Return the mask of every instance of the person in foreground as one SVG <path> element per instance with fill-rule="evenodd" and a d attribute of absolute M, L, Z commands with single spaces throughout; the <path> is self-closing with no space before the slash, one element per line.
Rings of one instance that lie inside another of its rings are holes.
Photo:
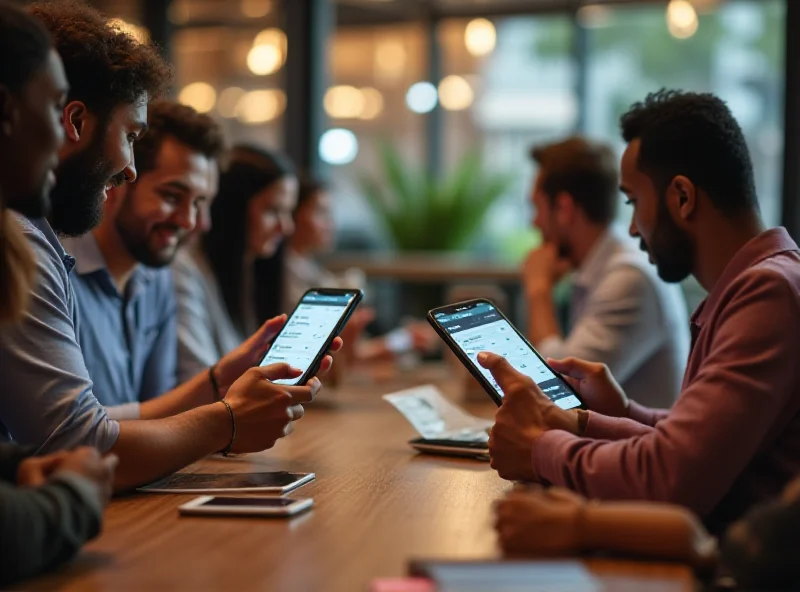
<path fill-rule="evenodd" d="M 65 138 L 57 116 L 63 106 L 68 87 L 62 64 L 44 27 L 20 9 L 0 0 L 0 54 L 4 57 L 0 66 L 0 325 L 17 322 L 28 304 L 28 289 L 34 280 L 35 260 L 15 218 L 6 210 L 9 204 L 32 215 L 40 215 L 46 210 L 58 151 Z M 103 510 L 110 496 L 116 457 L 112 455 L 102 458 L 97 450 L 86 447 L 34 459 L 34 449 L 3 442 L 0 450 L 0 587 L 55 567 L 75 555 L 82 544 L 99 533 Z"/>
<path fill-rule="evenodd" d="M 218 175 L 218 162 L 223 150 L 222 131 L 209 116 L 197 113 L 193 108 L 166 100 L 155 100 L 148 106 L 148 132 L 134 144 L 133 152 L 137 170 L 137 182 L 112 189 L 105 204 L 103 222 L 90 233 L 63 241 L 64 248 L 77 260 L 74 271 L 70 274 L 81 324 L 79 340 L 94 387 L 93 392 L 115 418 L 139 418 L 140 403 L 154 399 L 175 389 L 177 377 L 177 314 L 174 285 L 169 267 L 181 243 L 195 228 L 199 208 L 215 194 Z M 210 386 L 207 366 L 180 387 L 201 400 Z M 230 361 L 213 361 L 222 370 Z"/>
<path fill-rule="evenodd" d="M 493 466 L 503 478 L 560 485 L 591 498 L 607 500 L 647 500 L 679 504 L 697 513 L 712 532 L 717 534 L 754 504 L 776 496 L 800 471 L 800 375 L 796 372 L 800 317 L 800 250 L 782 227 L 765 230 L 760 217 L 749 153 L 741 129 L 724 103 L 714 95 L 661 91 L 634 105 L 621 119 L 622 134 L 627 144 L 621 165 L 622 188 L 633 208 L 630 234 L 639 238 L 663 280 L 677 283 L 692 274 L 709 293 L 691 318 L 692 347 L 680 397 L 670 411 L 649 409 L 630 401 L 604 365 L 573 359 L 551 362 L 553 369 L 564 374 L 588 406 L 589 411 L 564 411 L 547 399 L 530 379 L 517 372 L 501 357 L 482 351 L 478 361 L 492 373 L 505 393 L 489 443 Z"/>
<path fill-rule="evenodd" d="M 36 279 L 29 292 L 29 305 L 21 321 L 0 330 L 0 363 L 8 390 L 0 394 L 0 437 L 35 447 L 38 455 L 87 444 L 120 457 L 113 487 L 119 491 L 147 483 L 217 451 L 250 452 L 269 448 L 290 429 L 290 423 L 303 415 L 302 403 L 310 401 L 321 386 L 316 377 L 303 387 L 280 387 L 270 380 L 299 376 L 299 370 L 283 365 L 253 368 L 284 321 L 282 317 L 267 324 L 243 344 L 235 355 L 204 376 L 205 388 L 191 391 L 179 390 L 140 405 L 140 420 L 115 421 L 97 400 L 77 336 L 80 324 L 68 275 L 75 262 L 64 250 L 56 234 L 78 237 L 95 227 L 101 219 L 104 199 L 111 187 L 137 178 L 131 147 L 146 127 L 147 103 L 162 92 L 170 79 L 169 70 L 152 46 L 141 44 L 112 26 L 94 10 L 77 2 L 34 5 L 30 11 L 44 22 L 64 63 L 70 89 L 60 117 L 67 142 L 59 153 L 56 188 L 50 193 L 51 211 L 47 219 L 9 204 L 22 215 L 17 217 L 36 259 Z M 327 356 L 320 371 L 329 370 L 332 360 Z"/>
<path fill-rule="evenodd" d="M 609 146 L 573 136 L 559 143 L 535 147 L 530 154 L 540 167 L 531 197 L 536 213 L 534 224 L 542 233 L 543 245 L 529 253 L 523 268 L 523 274 L 531 342 L 542 355 L 555 358 L 574 357 L 606 364 L 631 398 L 648 406 L 670 408 L 679 392 L 690 340 L 685 302 L 680 287 L 662 282 L 633 239 L 623 235 L 614 223 L 619 200 L 619 166 L 614 152 Z M 555 284 L 567 269 L 575 269 L 571 284 L 570 330 L 563 336 L 558 324 L 553 295 Z"/>
<path fill-rule="evenodd" d="M 518 487 L 496 506 L 496 524 L 500 545 L 508 557 L 579 554 L 600 551 L 641 558 L 684 562 L 693 567 L 700 575 L 732 578 L 739 589 L 787 590 L 800 588 L 800 572 L 795 568 L 800 545 L 800 478 L 788 485 L 779 498 L 756 506 L 730 527 L 719 541 L 708 533 L 693 513 L 677 505 L 635 501 L 603 502 L 589 500 L 563 488 Z"/>

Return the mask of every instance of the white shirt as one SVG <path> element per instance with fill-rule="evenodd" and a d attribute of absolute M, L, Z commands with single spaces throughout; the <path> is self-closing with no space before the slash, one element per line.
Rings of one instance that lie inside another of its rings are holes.
<path fill-rule="evenodd" d="M 551 337 L 542 341 L 537 349 L 545 356 L 556 358 L 573 357 L 606 364 L 629 397 L 649 407 L 670 408 L 679 393 L 689 351 L 690 339 L 686 305 L 679 285 L 665 283 L 658 277 L 656 269 L 634 242 L 612 226 L 600 238 L 574 276 L 572 290 L 570 320 L 571 329 L 566 338 Z"/>

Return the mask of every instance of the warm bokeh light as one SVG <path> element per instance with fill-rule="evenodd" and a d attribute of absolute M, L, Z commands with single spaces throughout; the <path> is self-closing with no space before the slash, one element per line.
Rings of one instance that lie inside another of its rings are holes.
<path fill-rule="evenodd" d="M 320 158 L 325 162 L 332 165 L 343 165 L 351 163 L 356 157 L 358 153 L 358 142 L 356 137 L 351 130 L 340 128 L 334 128 L 323 133 L 320 139 L 319 150 Z"/>
<path fill-rule="evenodd" d="M 408 54 L 404 45 L 401 41 L 394 39 L 380 40 L 377 43 L 374 55 L 375 73 L 377 77 L 386 80 L 395 80 L 401 78 L 405 70 L 408 59 Z"/>
<path fill-rule="evenodd" d="M 416 113 L 427 113 L 431 111 L 436 107 L 438 100 L 438 95 L 436 87 L 429 82 L 417 82 L 408 89 L 406 96 L 406 103 L 409 109 Z"/>
<path fill-rule="evenodd" d="M 180 91 L 178 99 L 180 103 L 190 106 L 200 113 L 207 113 L 213 109 L 217 98 L 215 89 L 209 84 L 205 82 L 194 82 L 186 86 Z"/>
<path fill-rule="evenodd" d="M 242 96 L 236 108 L 236 117 L 244 124 L 252 125 L 270 122 L 274 120 L 280 116 L 285 108 L 286 97 L 281 91 L 272 89 L 268 90 L 260 90 L 248 92 Z"/>
<path fill-rule="evenodd" d="M 263 30 L 258 33 L 254 39 L 253 46 L 260 46 L 264 45 L 277 47 L 281 53 L 284 62 L 287 51 L 287 43 L 288 45 L 286 34 L 280 29 L 272 27 Z"/>
<path fill-rule="evenodd" d="M 347 85 L 340 85 L 329 88 L 324 97 L 324 107 L 327 114 L 332 118 L 336 118 L 343 119 L 360 117 L 365 108 L 365 98 L 361 90 L 355 87 Z"/>
<path fill-rule="evenodd" d="M 260 75 L 269 75 L 279 70 L 283 63 L 283 58 L 280 50 L 277 46 L 271 45 L 255 45 L 249 52 L 247 58 L 247 63 L 248 67 L 253 74 Z"/>
<path fill-rule="evenodd" d="M 148 30 L 144 27 L 138 26 L 119 18 L 111 18 L 108 22 L 111 27 L 130 35 L 140 43 L 144 44 L 149 42 L 150 35 Z"/>
<path fill-rule="evenodd" d="M 666 16 L 667 24 L 670 34 L 679 39 L 686 39 L 691 37 L 698 31 L 699 21 L 697 13 L 693 5 L 687 0 L 670 0 L 666 10 Z"/>
<path fill-rule="evenodd" d="M 236 117 L 236 110 L 239 103 L 242 98 L 246 93 L 244 89 L 237 87 L 229 87 L 220 92 L 217 104 L 217 109 L 221 116 L 227 118 L 232 118 Z"/>
<path fill-rule="evenodd" d="M 372 120 L 377 118 L 383 111 L 384 101 L 382 93 L 378 90 L 370 87 L 360 89 L 364 100 L 363 108 L 359 116 L 363 120 Z"/>
<path fill-rule="evenodd" d="M 496 42 L 496 31 L 494 25 L 489 20 L 482 18 L 478 18 L 469 22 L 465 30 L 465 44 L 469 52 L 474 56 L 478 57 L 487 55 L 494 50 Z"/>
<path fill-rule="evenodd" d="M 454 111 L 464 110 L 471 106 L 474 100 L 474 93 L 472 88 L 465 78 L 455 75 L 446 76 L 440 83 L 438 89 L 439 101 L 444 109 Z"/>
<path fill-rule="evenodd" d="M 241 0 L 241 11 L 242 15 L 248 18 L 260 18 L 265 16 L 271 12 L 272 8 L 272 4 L 271 0 Z"/>

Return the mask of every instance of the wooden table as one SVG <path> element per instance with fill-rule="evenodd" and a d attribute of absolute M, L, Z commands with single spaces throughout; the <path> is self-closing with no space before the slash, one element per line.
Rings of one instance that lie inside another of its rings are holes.
<path fill-rule="evenodd" d="M 292 494 L 313 497 L 316 505 L 310 513 L 288 520 L 233 518 L 178 517 L 177 507 L 195 496 L 140 494 L 114 501 L 106 512 L 104 533 L 85 548 L 76 561 L 60 572 L 24 583 L 14 589 L 71 591 L 184 590 L 243 591 L 247 590 L 359 592 L 375 577 L 405 575 L 409 558 L 488 558 L 497 556 L 491 504 L 511 488 L 483 462 L 416 455 L 405 443 L 414 433 L 399 414 L 380 398 L 381 394 L 409 386 L 415 380 L 383 378 L 377 384 L 352 386 L 310 409 L 293 434 L 266 453 L 231 459 L 209 459 L 193 465 L 190 470 L 234 472 L 281 469 L 316 472 L 317 480 Z M 692 590 L 691 572 L 681 566 L 611 561 L 588 561 L 589 568 L 606 584 L 605 590 L 655 591 Z M 418 373 L 419 381 L 442 377 L 442 369 Z M 492 414 L 492 404 L 469 407 L 484 415 Z"/>

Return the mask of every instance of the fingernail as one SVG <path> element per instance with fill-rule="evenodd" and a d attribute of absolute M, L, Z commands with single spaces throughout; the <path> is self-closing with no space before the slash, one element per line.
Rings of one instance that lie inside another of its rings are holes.
<path fill-rule="evenodd" d="M 488 360 L 488 356 L 486 352 L 481 352 L 477 355 L 477 359 L 479 363 L 484 363 Z"/>

